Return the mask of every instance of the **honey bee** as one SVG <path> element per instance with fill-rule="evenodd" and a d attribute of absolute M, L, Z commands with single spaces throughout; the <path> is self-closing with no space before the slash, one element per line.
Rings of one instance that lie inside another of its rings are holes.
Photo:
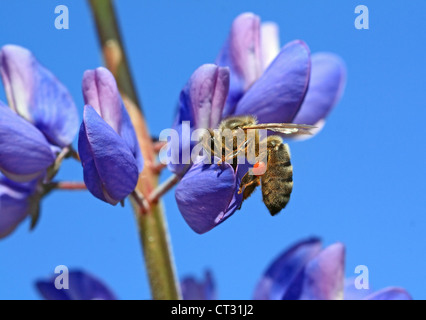
<path fill-rule="evenodd" d="M 209 130 L 209 135 L 208 139 L 204 140 L 204 149 L 213 156 L 221 158 L 219 164 L 226 161 L 236 168 L 235 159 L 241 155 L 247 157 L 249 152 L 252 151 L 258 160 L 253 167 L 243 177 L 240 184 L 238 193 L 243 195 L 243 201 L 249 197 L 260 184 L 262 187 L 262 192 L 263 200 L 271 215 L 275 215 L 285 208 L 289 201 L 293 186 L 293 171 L 290 159 L 290 151 L 288 146 L 279 135 L 274 135 L 261 137 L 259 130 L 262 129 L 289 135 L 310 134 L 314 126 L 285 123 L 276 123 L 258 124 L 256 118 L 252 116 L 241 116 L 228 118 L 222 121 L 217 130 Z M 233 134 L 231 143 L 226 143 L 221 135 L 225 130 L 229 130 Z M 243 134 L 238 138 L 236 131 Z M 254 129 L 251 133 L 251 138 L 248 129 Z M 220 155 L 216 150 L 221 150 Z"/>

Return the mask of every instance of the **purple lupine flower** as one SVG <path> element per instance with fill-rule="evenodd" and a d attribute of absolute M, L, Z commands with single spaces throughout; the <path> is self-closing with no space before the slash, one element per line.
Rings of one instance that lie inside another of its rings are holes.
<path fill-rule="evenodd" d="M 74 270 L 69 272 L 69 289 L 57 289 L 55 286 L 55 279 L 57 275 L 53 276 L 46 280 L 40 280 L 36 282 L 36 288 L 42 297 L 47 300 L 117 300 L 114 294 L 103 282 L 87 272 L 80 270 Z"/>
<path fill-rule="evenodd" d="M 185 277 L 181 282 L 181 286 L 182 296 L 183 300 L 217 300 L 216 294 L 216 290 L 215 285 L 211 271 L 206 271 L 203 280 L 199 280 L 191 276 Z"/>
<path fill-rule="evenodd" d="M 0 159 L 0 170 L 7 176 L 16 181 L 29 181 L 43 175 L 47 168 L 52 165 L 56 157 L 56 153 L 62 148 L 70 145 L 78 129 L 78 114 L 74 103 L 68 91 L 64 86 L 50 71 L 43 67 L 27 49 L 13 45 L 6 45 L 0 49 L 0 73 L 4 86 L 10 109 L 4 108 L 4 104 L 0 102 L 0 132 L 1 138 Z"/>
<path fill-rule="evenodd" d="M 106 68 L 98 68 L 94 70 L 89 70 L 85 72 L 83 79 L 83 92 L 85 103 L 83 121 L 80 129 L 78 147 L 83 167 L 85 184 L 91 193 L 96 197 L 115 206 L 126 197 L 135 189 L 139 175 L 143 167 L 143 160 L 133 126 L 121 98 L 113 75 Z"/>
<path fill-rule="evenodd" d="M 21 221 L 29 214 L 38 209 L 39 197 L 31 197 L 39 190 L 38 186 L 43 184 L 48 168 L 52 166 L 61 149 L 70 145 L 78 129 L 78 114 L 74 103 L 68 91 L 64 86 L 50 71 L 43 67 L 27 49 L 13 45 L 6 45 L 0 49 L 0 75 L 4 85 L 9 107 L 0 102 L 0 171 L 4 174 L 0 174 L 0 237 L 4 237 L 14 230 Z"/>
<path fill-rule="evenodd" d="M 211 64 L 205 64 L 200 67 L 193 73 L 180 94 L 178 114 L 173 128 L 180 133 L 179 148 L 180 152 L 178 159 L 172 159 L 177 163 L 169 163 L 168 166 L 171 171 L 179 175 L 183 175 L 188 168 L 183 158 L 183 154 L 189 154 L 194 145 L 189 141 L 193 130 L 201 128 L 213 128 L 217 127 L 222 118 L 222 112 L 228 94 L 229 86 L 229 69 L 225 67 L 221 67 Z M 189 130 L 185 133 L 183 126 L 183 122 L 189 122 Z"/>
<path fill-rule="evenodd" d="M 2 78 L 10 108 L 27 120 L 40 130 L 51 144 L 60 147 L 64 147 L 71 144 L 78 130 L 79 121 L 76 107 L 66 87 L 48 70 L 39 63 L 30 51 L 24 48 L 13 45 L 5 45 L 0 51 L 0 74 Z"/>
<path fill-rule="evenodd" d="M 0 239 L 5 237 L 11 233 L 27 216 L 31 209 L 30 196 L 34 193 L 36 184 L 35 181 L 24 183 L 18 183 L 9 179 L 0 173 Z"/>
<path fill-rule="evenodd" d="M 333 54 L 323 53 L 315 55 L 311 58 L 309 49 L 304 42 L 298 40 L 288 43 L 279 51 L 278 28 L 274 23 L 260 24 L 260 18 L 250 12 L 237 16 L 232 25 L 230 34 L 217 59 L 217 65 L 203 65 L 194 72 L 181 94 L 176 127 L 184 121 L 190 121 L 192 129 L 201 127 L 208 128 L 215 128 L 221 120 L 229 116 L 248 115 L 256 116 L 259 123 L 279 122 L 311 124 L 322 126 L 324 119 L 340 97 L 345 80 L 345 68 L 342 60 Z M 242 195 L 237 194 L 241 179 L 248 170 L 248 166 L 237 165 L 236 170 L 225 163 L 219 166 L 197 162 L 192 165 L 183 177 L 176 190 L 176 198 L 179 209 L 188 225 L 197 233 L 205 233 L 224 221 L 241 207 Z M 180 166 L 168 167 L 176 174 L 184 174 Z M 229 67 L 229 79 L 218 77 L 219 74 L 228 74 L 228 70 L 223 67 Z M 191 145 L 181 145 L 182 149 L 190 149 Z"/>
<path fill-rule="evenodd" d="M 117 300 L 116 296 L 103 281 L 83 270 L 71 270 L 68 274 L 69 278 L 68 289 L 57 289 L 55 285 L 56 274 L 45 280 L 39 280 L 35 283 L 37 290 L 42 297 L 47 300 Z M 181 282 L 182 296 L 183 300 L 216 300 L 216 292 L 214 280 L 210 271 L 205 271 L 204 280 L 200 281 L 190 276 L 184 278 Z"/>
<path fill-rule="evenodd" d="M 393 287 L 389 287 L 376 292 L 372 292 L 364 289 L 356 289 L 354 285 L 354 281 L 349 279 L 345 281 L 344 277 L 345 255 L 345 248 L 343 244 L 339 243 L 333 244 L 321 250 L 321 241 L 316 238 L 311 238 L 297 243 L 277 257 L 267 269 L 260 280 L 254 294 L 254 299 L 263 300 L 325 300 L 348 299 L 387 300 L 408 300 L 412 298 L 407 291 L 401 288 Z"/>
<path fill-rule="evenodd" d="M 37 128 L 8 108 L 0 101 L 0 170 L 8 177 L 16 181 L 30 181 L 45 174 L 47 168 L 52 165 L 56 158 L 49 143 L 43 134 Z"/>

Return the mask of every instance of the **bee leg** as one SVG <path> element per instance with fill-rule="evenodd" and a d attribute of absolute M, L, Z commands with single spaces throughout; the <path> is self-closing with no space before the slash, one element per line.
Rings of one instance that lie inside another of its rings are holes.
<path fill-rule="evenodd" d="M 238 193 L 239 194 L 243 193 L 243 200 L 247 199 L 253 192 L 256 188 L 256 187 L 260 185 L 260 178 L 247 172 L 242 179 Z"/>
<path fill-rule="evenodd" d="M 243 178 L 241 182 L 240 187 L 238 193 L 239 194 L 243 193 L 243 200 L 240 205 L 238 209 L 238 210 L 241 209 L 242 203 L 245 200 L 253 193 L 256 188 L 256 187 L 260 185 L 260 178 L 256 176 L 252 175 L 250 175 L 248 171 Z"/>
<path fill-rule="evenodd" d="M 259 181 L 258 177 L 257 177 L 253 175 L 249 175 L 250 177 L 254 177 L 249 181 L 247 182 L 243 182 L 244 180 L 244 178 L 243 179 L 240 185 L 240 187 L 238 193 L 239 194 L 240 194 L 244 191 L 243 190 L 250 186 L 254 184 L 257 186 L 259 185 Z M 244 176 L 245 178 L 248 174 L 248 173 Z"/>

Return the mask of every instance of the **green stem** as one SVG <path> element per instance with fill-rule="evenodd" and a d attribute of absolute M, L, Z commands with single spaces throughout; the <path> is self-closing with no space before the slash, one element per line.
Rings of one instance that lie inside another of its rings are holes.
<path fill-rule="evenodd" d="M 119 30 L 117 19 L 116 19 L 114 7 L 111 0 L 89 0 L 95 20 L 100 42 L 107 67 L 113 72 L 119 85 L 121 90 L 142 110 L 142 106 L 137 96 L 126 55 L 125 54 L 123 44 Z"/>
<path fill-rule="evenodd" d="M 147 126 L 143 117 L 141 105 L 137 97 L 119 30 L 114 8 L 111 0 L 89 0 L 95 21 L 106 65 L 114 75 L 135 129 L 145 162 L 144 170 L 141 175 L 136 189 L 146 200 L 158 185 L 158 172 L 152 169 L 156 158 L 154 146 Z M 180 299 L 180 292 L 176 276 L 166 223 L 161 202 L 151 204 L 148 208 L 141 207 L 137 201 L 131 201 L 135 212 L 149 280 L 153 299 L 162 299 L 173 300 Z"/>

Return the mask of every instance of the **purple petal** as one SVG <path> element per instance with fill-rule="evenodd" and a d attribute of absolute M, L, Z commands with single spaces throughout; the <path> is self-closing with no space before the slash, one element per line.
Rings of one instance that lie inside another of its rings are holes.
<path fill-rule="evenodd" d="M 63 289 L 59 290 L 55 287 L 54 283 L 54 279 L 53 279 L 49 281 L 41 281 L 41 280 L 36 282 L 36 287 L 41 296 L 46 300 L 71 300 L 68 295 L 68 290 Z"/>
<path fill-rule="evenodd" d="M 44 299 L 49 300 L 116 300 L 115 296 L 109 288 L 97 278 L 83 271 L 76 270 L 76 271 L 69 271 L 69 289 L 56 289 L 55 284 L 55 276 L 54 276 L 48 280 L 41 280 L 36 282 L 36 287 Z"/>
<path fill-rule="evenodd" d="M 249 87 L 258 79 L 262 72 L 260 54 L 260 18 L 252 13 L 243 13 L 236 18 L 232 24 L 230 34 L 227 43 L 218 58 L 219 65 L 230 66 L 237 76 L 243 80 L 245 90 Z"/>
<path fill-rule="evenodd" d="M 177 118 L 172 128 L 179 133 L 179 159 L 184 154 L 190 154 L 196 142 L 191 141 L 191 134 L 194 129 L 201 128 L 214 128 L 218 126 L 222 116 L 222 112 L 228 92 L 229 86 L 229 72 L 228 68 L 222 68 L 212 64 L 205 64 L 200 67 L 194 72 L 182 91 L 181 91 Z M 176 174 L 183 175 L 188 168 L 188 165 L 182 161 L 178 163 L 168 163 L 169 169 Z M 178 143 L 177 138 L 169 143 Z M 184 130 L 188 125 L 182 122 L 189 122 L 189 128 Z"/>
<path fill-rule="evenodd" d="M 227 217 L 229 216 L 228 212 L 231 201 L 234 196 L 236 188 L 236 177 L 233 167 L 226 162 L 220 165 L 214 164 L 205 164 L 201 161 L 191 167 L 180 182 L 176 189 L 175 195 L 178 207 L 185 220 L 194 231 L 200 234 L 207 232 L 223 221 Z"/>
<path fill-rule="evenodd" d="M 122 114 L 121 119 L 122 119 L 120 135 L 127 145 L 134 157 L 138 168 L 138 173 L 142 172 L 144 164 L 144 160 L 142 155 L 137 137 L 132 123 L 129 115 L 126 109 L 122 103 Z"/>
<path fill-rule="evenodd" d="M 279 54 L 263 74 L 242 97 L 235 109 L 235 115 L 255 115 L 260 123 L 291 122 L 296 114 L 305 96 L 309 82 L 310 70 L 310 53 L 308 48 L 304 42 L 300 41 L 293 41 L 284 46 Z"/>
<path fill-rule="evenodd" d="M 88 70 L 84 72 L 82 87 L 84 99 L 86 105 L 91 105 L 102 118 L 119 134 L 121 133 L 122 111 L 122 101 L 113 75 L 105 67 L 100 67 L 94 70 Z"/>
<path fill-rule="evenodd" d="M 3 47 L 0 53 L 0 74 L 2 78 L 10 107 L 19 114 L 35 125 L 38 129 L 42 131 L 51 143 L 61 147 L 71 144 L 78 130 L 79 121 L 76 107 L 68 91 L 62 83 L 48 70 L 41 65 L 35 58 L 30 51 L 21 47 L 12 45 L 8 45 Z"/>
<path fill-rule="evenodd" d="M 206 271 L 203 281 L 199 281 L 193 277 L 188 277 L 184 278 L 181 282 L 181 288 L 183 300 L 215 300 L 216 298 L 215 286 L 214 281 L 212 275 L 210 271 Z"/>
<path fill-rule="evenodd" d="M 193 148 L 198 142 L 191 141 L 191 137 L 193 130 L 189 125 L 184 123 L 184 124 L 175 126 L 173 129 L 178 134 L 174 137 L 170 137 L 170 141 L 168 141 L 169 147 L 167 153 L 170 160 L 167 164 L 169 170 L 175 174 L 180 176 L 184 175 L 191 165 L 191 159 L 190 155 Z M 177 150 L 180 152 L 172 152 L 172 150 Z M 160 155 L 161 158 L 161 152 Z"/>
<path fill-rule="evenodd" d="M 188 81 L 183 89 L 181 90 L 179 98 L 179 102 L 177 106 L 176 118 L 173 127 L 175 127 L 182 124 L 183 121 L 188 121 L 190 122 L 192 127 L 194 127 L 194 117 L 191 104 L 189 90 L 190 85 L 189 80 Z"/>
<path fill-rule="evenodd" d="M 281 254 L 268 268 L 257 285 L 254 295 L 254 299 L 259 300 L 278 300 L 282 298 L 289 288 L 291 288 L 292 283 L 303 270 L 304 266 L 321 251 L 321 241 L 316 238 L 312 238 L 299 242 Z"/>
<path fill-rule="evenodd" d="M 244 164 L 238 164 L 235 174 L 236 174 L 236 182 L 235 184 L 236 186 L 234 191 L 230 202 L 227 209 L 219 222 L 219 224 L 223 222 L 227 219 L 238 210 L 241 208 L 243 200 L 243 194 L 238 194 L 240 184 L 243 177 L 252 166 L 252 165 L 247 162 Z"/>
<path fill-rule="evenodd" d="M 4 176 L 0 174 L 0 239 L 5 237 L 11 233 L 26 217 L 29 211 L 29 203 L 28 198 L 34 190 L 34 183 L 28 183 L 22 184 L 16 183 L 8 179 Z"/>
<path fill-rule="evenodd" d="M 244 94 L 245 90 L 244 88 L 244 84 L 242 80 L 233 74 L 232 69 L 231 67 L 230 69 L 231 73 L 229 85 L 229 90 L 227 98 L 222 114 L 222 118 L 225 118 L 231 116 L 234 112 L 236 106 L 238 102 Z"/>
<path fill-rule="evenodd" d="M 191 119 L 181 119 L 188 120 L 192 119 L 194 122 L 190 127 L 201 128 L 213 128 L 217 126 L 221 120 L 222 112 L 228 94 L 229 84 L 229 69 L 216 66 L 212 64 L 205 64 L 200 67 L 194 72 L 183 90 L 181 95 L 182 113 L 186 114 L 189 108 L 193 117 L 183 116 L 180 118 L 187 117 Z"/>
<path fill-rule="evenodd" d="M 51 150 L 50 146 L 43 134 L 37 128 L 5 106 L 0 106 L 0 170 L 8 177 L 13 180 L 22 182 L 32 180 L 44 173 L 47 168 L 54 163 L 55 157 Z"/>
<path fill-rule="evenodd" d="M 396 287 L 388 287 L 374 293 L 373 293 L 365 298 L 367 300 L 412 300 L 411 296 L 405 289 Z"/>
<path fill-rule="evenodd" d="M 315 125 L 321 120 L 325 119 L 330 112 L 340 99 L 345 85 L 346 75 L 346 69 L 343 60 L 339 57 L 330 53 L 317 53 L 312 55 L 312 67 L 309 88 L 303 103 L 293 122 L 299 124 L 304 124 Z"/>
<path fill-rule="evenodd" d="M 135 158 L 123 139 L 106 123 L 92 107 L 87 105 L 84 110 L 84 117 L 79 136 L 79 152 L 83 167 L 84 176 L 84 180 L 89 190 L 93 195 L 102 200 L 114 205 L 129 195 L 134 189 L 137 183 L 139 172 Z"/>
<path fill-rule="evenodd" d="M 327 247 L 306 265 L 304 272 L 302 293 L 299 300 L 330 300 L 343 299 L 344 270 L 345 252 L 344 244 L 336 243 Z"/>
<path fill-rule="evenodd" d="M 94 70 L 88 70 L 84 73 L 82 87 L 84 99 L 85 103 L 93 107 L 96 111 L 124 140 L 130 149 L 137 162 L 139 173 L 143 168 L 143 158 L 139 146 L 135 131 L 130 118 L 122 100 L 114 77 L 110 71 L 102 66 Z"/>
<path fill-rule="evenodd" d="M 262 62 L 262 66 L 264 70 L 268 67 L 278 54 L 280 50 L 279 29 L 278 24 L 271 22 L 266 22 L 261 24 L 261 44 Z"/>
<path fill-rule="evenodd" d="M 229 66 L 231 71 L 230 90 L 227 104 L 223 114 L 228 117 L 232 112 L 236 104 L 243 94 L 260 76 L 262 72 L 262 66 L 260 46 L 260 18 L 252 13 L 243 13 L 236 18 L 232 24 L 230 34 L 221 51 L 216 61 L 219 66 Z"/>

